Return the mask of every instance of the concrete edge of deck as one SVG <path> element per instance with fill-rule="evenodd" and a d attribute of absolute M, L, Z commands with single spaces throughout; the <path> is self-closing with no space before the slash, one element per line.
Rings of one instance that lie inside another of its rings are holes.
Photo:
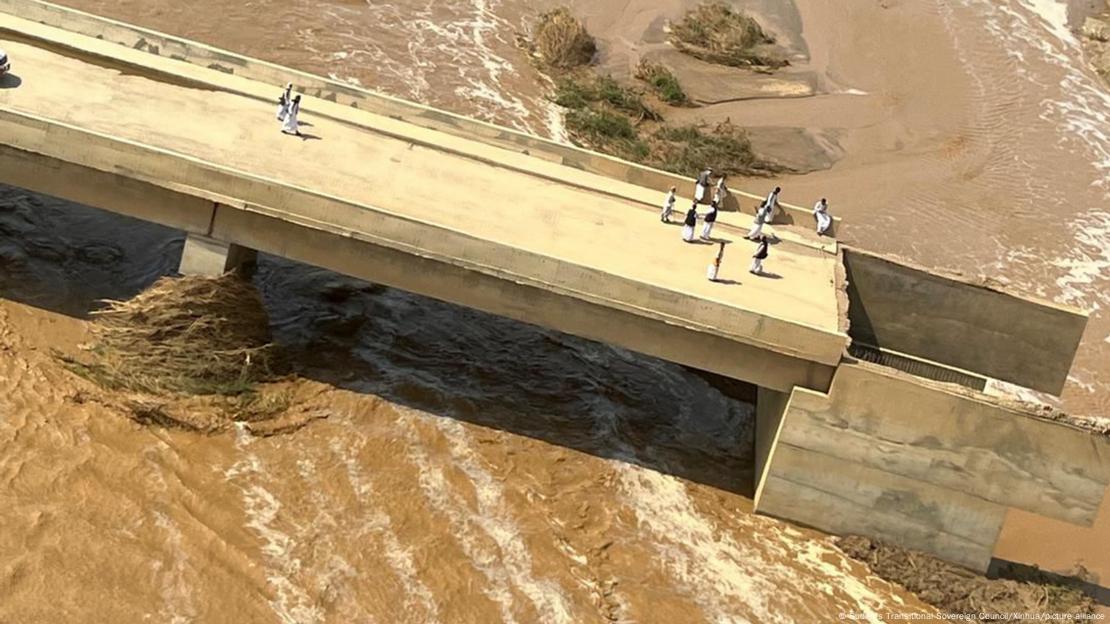
<path fill-rule="evenodd" d="M 291 69 L 198 42 L 140 27 L 39 0 L 0 0 L 0 11 L 22 19 L 80 34 L 152 55 L 275 85 L 293 82 L 308 95 L 346 107 L 352 107 L 416 125 L 482 142 L 521 154 L 545 159 L 566 166 L 662 192 L 673 185 L 682 188 L 692 185 L 691 179 L 582 148 L 527 134 L 521 131 L 470 118 L 305 72 Z M 811 210 L 783 202 L 789 223 L 809 223 L 812 219 Z M 752 200 L 762 200 L 762 195 L 731 188 L 733 194 Z M 842 220 L 834 215 L 829 237 L 835 238 Z M 754 209 L 739 211 L 746 214 L 754 214 Z"/>
<path fill-rule="evenodd" d="M 708 301 L 647 284 L 605 274 L 593 275 L 589 269 L 558 260 L 561 269 L 557 278 L 540 256 L 378 210 L 374 208 L 156 148 L 103 135 L 25 113 L 0 108 L 0 124 L 7 128 L 8 144 L 15 149 L 101 171 L 108 162 L 112 173 L 199 195 L 210 201 L 221 197 L 229 206 L 257 206 L 259 211 L 300 225 L 324 224 L 384 246 L 427 257 L 513 281 L 562 292 L 573 297 L 643 315 L 650 314 L 669 324 L 722 335 L 734 342 L 765 349 L 790 357 L 834 366 L 844 352 L 848 337 L 834 331 L 760 315 L 734 306 Z M 576 288 L 575 283 L 605 283 L 605 292 Z M 174 222 L 189 222 L 189 218 L 175 217 Z M 5 180 L 19 186 L 20 180 Z"/>

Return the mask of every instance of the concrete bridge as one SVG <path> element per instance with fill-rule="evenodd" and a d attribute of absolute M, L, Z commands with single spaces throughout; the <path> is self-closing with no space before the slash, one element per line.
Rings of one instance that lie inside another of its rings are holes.
<path fill-rule="evenodd" d="M 658 223 L 658 205 L 671 183 L 689 192 L 691 184 L 672 175 L 150 31 L 34 0 L 0 0 L 0 42 L 13 60 L 13 74 L 0 83 L 0 182 L 181 229 L 188 234 L 181 271 L 211 273 L 237 266 L 259 251 L 623 347 L 758 385 L 756 510 L 835 532 L 872 534 L 985 570 L 1008 508 L 1015 507 L 1085 525 L 1093 522 L 1109 480 L 1107 441 L 983 394 L 991 377 L 1052 394 L 1061 390 L 1086 321 L 1086 314 L 937 275 L 815 237 L 807 210 L 788 207 L 763 278 L 746 273 L 752 245 L 742 239 L 756 196 L 737 191 L 714 234 L 728 241 L 720 284 L 703 277 L 717 246 L 681 243 L 678 228 Z M 280 134 L 273 116 L 279 86 L 289 80 L 304 89 L 305 140 Z"/>

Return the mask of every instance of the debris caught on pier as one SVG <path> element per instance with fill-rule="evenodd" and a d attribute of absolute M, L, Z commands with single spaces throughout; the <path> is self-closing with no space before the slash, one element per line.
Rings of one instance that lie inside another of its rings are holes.
<path fill-rule="evenodd" d="M 327 414 L 300 407 L 309 396 L 320 392 L 316 385 L 289 377 L 290 367 L 270 335 L 268 315 L 253 284 L 233 274 L 216 277 L 162 278 L 146 291 L 127 301 L 105 301 L 106 308 L 94 312 L 90 332 L 91 340 L 80 358 L 62 357 L 69 369 L 111 392 L 103 401 L 119 405 L 137 423 L 211 433 L 242 425 L 253 434 L 266 435 L 292 430 Z"/>
<path fill-rule="evenodd" d="M 249 282 L 230 274 L 214 278 L 190 276 L 179 278 L 162 278 L 146 291 L 127 301 L 106 301 L 107 308 L 93 312 L 92 342 L 87 348 L 90 358 L 83 365 L 85 375 L 107 388 L 158 394 L 235 395 L 249 390 L 254 384 L 277 379 L 287 371 L 277 346 L 271 342 L 268 317 L 257 291 Z"/>
<path fill-rule="evenodd" d="M 918 596 L 923 601 L 947 613 L 1022 613 L 1093 614 L 1094 600 L 1077 589 L 1051 584 L 1032 583 L 1001 579 L 991 579 L 967 569 L 927 554 L 859 536 L 836 537 L 835 544 L 849 556 L 866 564 L 874 574 L 885 580 L 901 585 Z"/>

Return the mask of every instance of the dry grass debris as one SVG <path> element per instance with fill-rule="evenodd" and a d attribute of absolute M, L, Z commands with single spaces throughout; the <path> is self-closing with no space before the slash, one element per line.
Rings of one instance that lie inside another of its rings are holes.
<path fill-rule="evenodd" d="M 671 42 L 681 51 L 704 61 L 731 66 L 758 66 L 770 68 L 781 67 L 788 64 L 773 48 L 774 38 L 767 34 L 754 19 L 739 11 L 734 11 L 727 5 L 721 2 L 711 2 L 702 4 L 686 13 L 683 19 L 671 26 Z"/>
<path fill-rule="evenodd" d="M 529 41 L 529 47 L 541 63 L 550 67 L 565 70 L 585 66 L 591 63 L 597 49 L 596 43 L 583 24 L 567 7 L 560 7 L 540 15 L 533 27 L 532 36 Z"/>
<path fill-rule="evenodd" d="M 883 543 L 859 536 L 848 536 L 835 539 L 837 546 L 849 556 L 863 562 L 880 578 L 903 586 L 925 602 L 947 613 L 1022 613 L 1093 614 L 1094 600 L 1076 589 L 1056 585 L 1021 582 L 1010 580 L 990 579 L 962 567 L 949 563 L 927 554 Z"/>
<path fill-rule="evenodd" d="M 157 394 L 234 395 L 248 391 L 253 385 L 281 377 L 287 370 L 277 347 L 271 341 L 268 318 L 258 293 L 250 283 L 232 274 L 216 278 L 198 277 L 162 278 L 150 288 L 129 301 L 107 301 L 107 308 L 95 312 L 91 329 L 92 343 L 87 349 L 89 358 L 69 361 L 71 369 L 109 389 Z"/>

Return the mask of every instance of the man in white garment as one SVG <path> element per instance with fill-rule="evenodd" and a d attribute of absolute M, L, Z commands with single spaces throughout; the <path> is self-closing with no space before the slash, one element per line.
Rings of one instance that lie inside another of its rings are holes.
<path fill-rule="evenodd" d="M 720 206 L 720 204 L 728 194 L 728 190 L 725 184 L 726 175 L 722 174 L 718 180 L 712 202 Z"/>
<path fill-rule="evenodd" d="M 774 217 L 776 210 L 779 206 L 778 198 L 781 191 L 781 187 L 776 186 L 772 192 L 764 199 L 763 206 L 767 210 L 764 220 L 767 223 L 771 223 Z"/>
<path fill-rule="evenodd" d="M 283 133 L 293 135 L 300 137 L 298 117 L 299 113 L 301 99 L 301 95 L 294 96 L 287 111 L 282 130 Z"/>
<path fill-rule="evenodd" d="M 676 200 L 676 187 L 672 186 L 667 195 L 664 202 L 661 215 L 661 222 L 669 223 L 669 218 L 673 211 Z"/>
<path fill-rule="evenodd" d="M 277 120 L 284 122 L 286 116 L 291 102 L 293 83 L 287 83 L 278 101 Z"/>
<path fill-rule="evenodd" d="M 745 238 L 751 240 L 758 240 L 762 235 L 763 228 L 765 221 L 767 210 L 766 206 L 762 205 L 757 208 L 757 211 L 754 217 L 753 224 Z"/>
<path fill-rule="evenodd" d="M 826 198 L 821 198 L 815 205 L 813 211 L 816 221 L 816 230 L 819 235 L 825 235 L 832 223 L 831 217 L 828 213 L 828 204 Z"/>
<path fill-rule="evenodd" d="M 700 203 L 704 200 L 706 193 L 707 193 L 713 171 L 711 167 L 707 167 L 696 177 L 695 196 L 695 202 Z"/>

